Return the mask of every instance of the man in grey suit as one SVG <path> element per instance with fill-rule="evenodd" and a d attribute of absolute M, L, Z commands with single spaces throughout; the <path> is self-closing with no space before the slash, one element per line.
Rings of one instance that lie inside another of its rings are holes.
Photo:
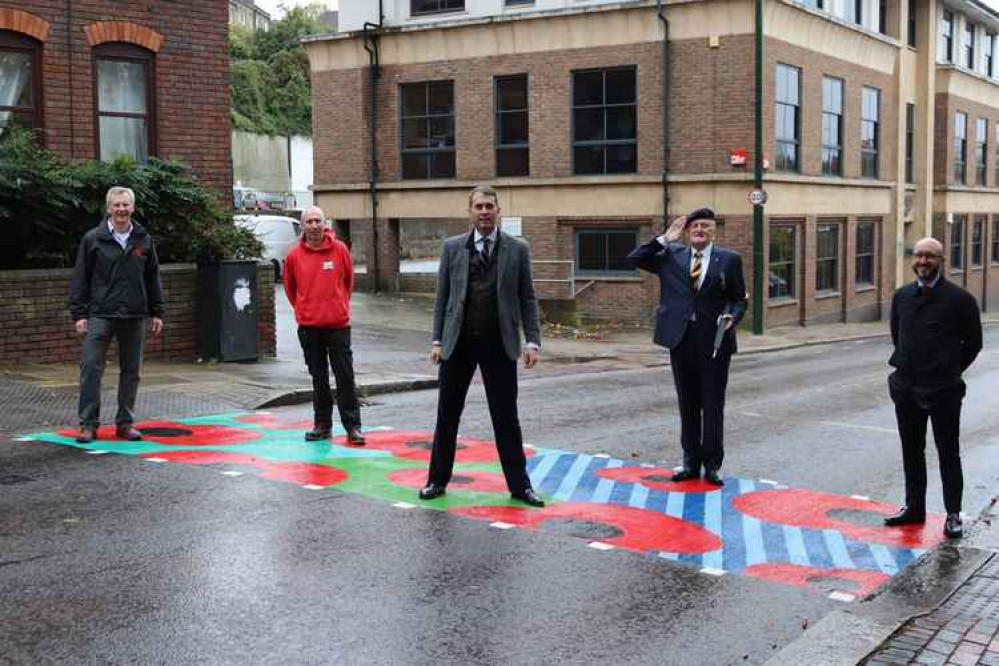
<path fill-rule="evenodd" d="M 477 366 L 481 371 L 497 446 L 506 482 L 513 497 L 532 506 L 544 506 L 544 502 L 532 488 L 527 472 L 517 408 L 517 360 L 522 354 L 525 368 L 533 368 L 539 360 L 540 344 L 539 315 L 533 285 L 530 251 L 526 243 L 499 230 L 497 225 L 500 215 L 498 195 L 491 187 L 479 185 L 469 195 L 469 218 L 473 229 L 468 233 L 446 239 L 442 249 L 438 274 L 431 361 L 440 365 L 438 410 L 427 486 L 419 492 L 420 499 L 429 500 L 442 496 L 451 477 L 455 454 L 457 433 L 467 393 Z M 521 327 L 527 343 L 521 349 Z"/>

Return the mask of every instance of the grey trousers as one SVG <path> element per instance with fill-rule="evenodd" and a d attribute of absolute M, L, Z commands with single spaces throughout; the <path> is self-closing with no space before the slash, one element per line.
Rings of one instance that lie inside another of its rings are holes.
<path fill-rule="evenodd" d="M 88 330 L 84 338 L 80 378 L 80 392 L 78 413 L 81 426 L 98 427 L 100 420 L 101 396 L 101 384 L 105 368 L 107 351 L 112 340 L 117 338 L 120 374 L 117 394 L 118 410 L 115 420 L 117 426 L 131 425 L 135 420 L 134 410 L 138 387 L 147 325 L 146 318 L 122 319 L 111 319 L 92 317 L 88 323 Z"/>

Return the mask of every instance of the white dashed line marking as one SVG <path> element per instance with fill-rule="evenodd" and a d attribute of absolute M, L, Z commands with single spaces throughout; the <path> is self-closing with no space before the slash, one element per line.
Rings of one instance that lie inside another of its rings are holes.
<path fill-rule="evenodd" d="M 892 434 L 897 434 L 897 429 L 875 426 L 825 421 L 821 421 L 820 425 L 845 428 L 857 429 Z"/>
<path fill-rule="evenodd" d="M 610 455 L 605 453 L 599 453 L 601 454 L 596 454 L 592 457 L 596 458 L 600 458 L 603 459 L 610 458 Z"/>
<path fill-rule="evenodd" d="M 307 484 L 302 486 L 304 489 L 311 490 L 320 490 L 324 489 L 324 486 L 312 484 Z"/>
<path fill-rule="evenodd" d="M 778 482 L 773 480 L 767 479 L 758 479 L 759 483 L 764 484 L 771 485 L 775 486 L 778 485 Z"/>
<path fill-rule="evenodd" d="M 612 550 L 616 547 L 614 545 L 603 542 L 597 541 L 593 541 L 588 544 L 589 547 L 597 550 L 606 551 Z"/>
<path fill-rule="evenodd" d="M 86 453 L 90 455 L 101 455 L 109 453 L 109 451 L 105 450 L 88 450 Z"/>
<path fill-rule="evenodd" d="M 152 457 L 143 459 L 149 462 L 159 463 L 163 463 L 167 462 L 167 460 L 162 458 L 161 458 Z"/>
<path fill-rule="evenodd" d="M 497 522 L 490 523 L 490 527 L 497 528 L 495 529 L 507 530 L 516 527 L 512 524 L 500 521 L 495 521 Z"/>
<path fill-rule="evenodd" d="M 862 495 L 851 495 L 850 497 L 853 499 L 863 501 L 871 501 L 869 496 Z"/>
<path fill-rule="evenodd" d="M 841 592 L 831 592 L 828 596 L 831 600 L 845 602 L 851 602 L 856 599 L 855 595 L 850 594 Z"/>
<path fill-rule="evenodd" d="M 716 576 L 722 576 L 726 574 L 726 570 L 710 567 L 706 567 L 701 569 L 700 568 L 700 572 L 707 575 Z"/>
<path fill-rule="evenodd" d="M 225 471 L 220 473 L 222 474 L 222 475 L 230 477 L 238 477 L 243 475 L 245 473 L 238 471 Z"/>
<path fill-rule="evenodd" d="M 414 504 L 406 502 L 396 502 L 391 506 L 402 509 L 411 509 L 416 508 Z"/>

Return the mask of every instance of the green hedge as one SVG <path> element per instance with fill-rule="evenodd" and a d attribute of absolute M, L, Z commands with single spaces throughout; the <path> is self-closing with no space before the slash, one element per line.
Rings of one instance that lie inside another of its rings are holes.
<path fill-rule="evenodd" d="M 152 158 L 148 165 L 138 165 L 131 160 L 121 159 L 111 162 L 87 161 L 70 162 L 37 146 L 30 131 L 7 131 L 0 135 L 0 232 L 4 236 L 0 248 L 0 269 L 58 267 L 73 266 L 77 247 L 84 233 L 99 223 L 106 213 L 105 194 L 110 187 L 117 185 L 133 188 L 136 195 L 136 219 L 153 234 L 161 263 L 231 258 L 242 259 L 260 257 L 263 248 L 252 233 L 233 224 L 232 215 L 220 203 L 215 192 L 199 184 L 183 164 Z"/>

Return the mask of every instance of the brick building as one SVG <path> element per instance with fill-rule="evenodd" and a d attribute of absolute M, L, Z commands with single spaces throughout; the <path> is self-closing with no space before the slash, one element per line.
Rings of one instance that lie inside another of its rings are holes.
<path fill-rule="evenodd" d="M 74 159 L 109 159 L 125 154 L 143 163 L 150 156 L 175 159 L 190 166 L 199 179 L 218 190 L 224 201 L 230 200 L 232 187 L 227 6 L 225 0 L 176 0 L 169 2 L 110 0 L 0 0 L 0 131 L 11 124 L 36 128 L 42 146 Z"/>
<path fill-rule="evenodd" d="M 626 252 L 663 228 L 664 220 L 704 204 L 720 215 L 719 241 L 744 255 L 748 280 L 753 275 L 750 191 L 754 156 L 754 3 L 750 0 L 689 0 L 664 2 L 661 19 L 654 0 L 385 0 L 340 0 L 341 34 L 312 38 L 307 43 L 313 77 L 316 197 L 364 247 L 373 282 L 385 289 L 431 291 L 434 277 L 398 274 L 399 228 L 431 220 L 462 229 L 467 189 L 484 180 L 498 187 L 506 228 L 519 230 L 532 246 L 538 288 L 548 310 L 568 309 L 588 318 L 651 319 L 658 285 L 621 262 Z M 976 0 L 768 0 L 764 18 L 764 159 L 770 164 L 766 176 L 764 317 L 768 326 L 881 318 L 895 287 L 910 278 L 907 253 L 916 239 L 933 233 L 948 246 L 948 275 L 971 290 L 986 307 L 999 301 L 999 69 L 994 62 L 999 15 Z M 376 23 L 382 5 L 385 23 L 365 36 L 364 22 Z"/>

